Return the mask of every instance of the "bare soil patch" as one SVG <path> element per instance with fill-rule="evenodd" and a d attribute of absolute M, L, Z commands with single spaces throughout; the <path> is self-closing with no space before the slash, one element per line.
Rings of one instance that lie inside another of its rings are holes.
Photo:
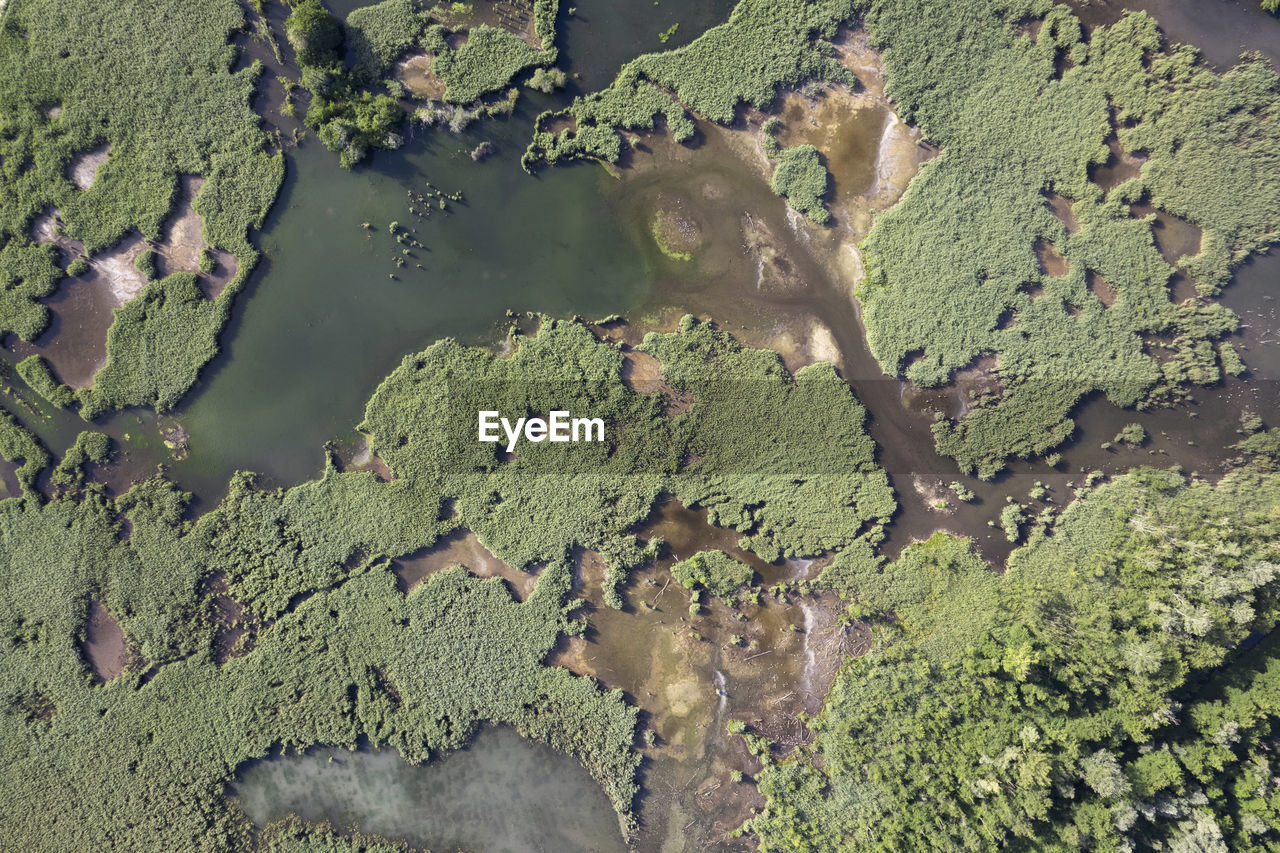
<path fill-rule="evenodd" d="M 75 186 L 82 190 L 90 189 L 96 181 L 99 169 L 106 163 L 110 155 L 110 145 L 103 145 L 77 156 L 69 163 L 68 176 Z"/>

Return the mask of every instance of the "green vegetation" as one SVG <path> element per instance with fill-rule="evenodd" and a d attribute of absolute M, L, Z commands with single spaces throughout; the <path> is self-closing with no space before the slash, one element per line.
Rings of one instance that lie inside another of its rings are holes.
<path fill-rule="evenodd" d="M 152 404 L 161 412 L 174 406 L 186 392 L 201 367 L 218 353 L 217 333 L 225 323 L 229 303 L 208 300 L 192 274 L 182 273 L 151 282 L 139 295 L 117 310 L 107 338 L 107 363 L 95 374 L 92 392 L 83 396 L 81 414 L 88 421 L 119 408 Z"/>
<path fill-rule="evenodd" d="M 948 488 L 955 494 L 958 500 L 965 502 L 973 502 L 976 498 L 976 494 L 962 483 L 958 481 L 953 481 Z"/>
<path fill-rule="evenodd" d="M 817 149 L 813 145 L 805 144 L 781 149 L 776 153 L 777 165 L 771 178 L 771 188 L 774 193 L 786 199 L 792 208 L 806 215 L 809 219 L 818 224 L 827 224 L 831 217 L 822 199 L 827 192 L 829 175 L 821 162 Z"/>
<path fill-rule="evenodd" d="M 152 248 L 146 248 L 138 253 L 134 260 L 134 267 L 145 276 L 148 281 L 153 281 L 158 277 L 157 254 Z"/>
<path fill-rule="evenodd" d="M 31 389 L 52 404 L 60 408 L 67 408 L 75 402 L 75 394 L 69 387 L 59 382 L 54 376 L 47 362 L 40 355 L 31 355 L 18 363 L 16 367 L 18 374 Z"/>
<path fill-rule="evenodd" d="M 534 10 L 535 31 L 543 47 L 537 48 L 508 32 L 485 25 L 451 30 L 438 21 L 470 16 L 470 7 L 436 8 L 429 12 L 415 0 L 388 0 L 355 10 L 348 16 L 346 28 L 316 0 L 304 0 L 295 6 L 285 26 L 298 55 L 303 84 L 312 94 L 305 121 L 329 149 L 338 153 L 341 165 L 349 169 L 364 161 L 373 150 L 398 148 L 404 141 L 400 131 L 407 115 L 398 100 L 406 95 L 403 85 L 396 79 L 381 80 L 396 59 L 416 48 L 432 55 L 431 72 L 445 84 L 444 107 L 421 107 L 414 116 L 428 127 L 442 121 L 457 133 L 476 118 L 510 113 L 519 94 L 511 84 L 523 71 L 554 65 L 558 55 L 554 42 L 558 0 L 536 0 Z M 538 88 L 563 83 L 563 73 L 553 72 L 536 78 Z M 486 96 L 503 91 L 505 96 L 493 102 L 481 102 Z M 354 61 L 351 68 L 343 62 L 344 44 Z M 389 94 L 373 91 L 380 83 Z"/>
<path fill-rule="evenodd" d="M 566 76 L 564 72 L 558 69 L 547 69 L 539 67 L 534 72 L 526 83 L 528 87 L 549 95 L 556 90 L 565 86 L 566 82 Z"/>
<path fill-rule="evenodd" d="M 51 245 L 32 245 L 9 236 L 0 251 L 0 336 L 11 333 L 26 341 L 30 341 L 42 334 L 49 322 L 49 310 L 39 300 L 52 294 L 62 277 L 62 272 L 57 265 L 57 250 Z M 0 189 L 0 204 L 4 200 L 3 189 Z M 6 236 L 0 232 L 0 240 Z"/>
<path fill-rule="evenodd" d="M 245 26 L 244 9 L 233 0 L 198 0 L 184 4 L 167 0 L 119 8 L 85 0 L 8 0 L 0 27 L 0 262 L 0 329 L 30 341 L 46 328 L 49 314 L 37 300 L 51 294 L 61 276 L 55 247 L 30 244 L 34 217 L 56 209 L 64 235 L 82 242 L 87 256 L 97 255 L 133 231 L 155 241 L 178 199 L 180 175 L 199 175 L 206 180 L 194 203 L 210 245 L 236 255 L 239 272 L 208 311 L 192 311 L 184 323 L 203 339 L 216 340 L 231 305 L 258 258 L 247 233 L 260 225 L 283 179 L 283 158 L 268 153 L 268 140 L 249 104 L 258 69 L 230 72 L 237 55 L 228 43 L 233 33 Z M 139 377 L 133 382 L 130 404 L 168 406 L 192 385 L 213 349 L 203 349 L 199 358 L 183 353 L 177 361 L 152 365 L 152 375 L 165 375 L 167 387 L 162 390 Z M 107 146 L 111 154 L 88 189 L 80 189 L 68 178 L 78 156 Z M 109 359 L 155 359 L 160 355 L 120 350 L 141 338 L 117 336 L 109 346 Z M 97 399 L 91 408 L 102 414 L 116 403 Z"/>
<path fill-rule="evenodd" d="M 741 0 L 726 23 L 710 29 L 688 45 L 671 51 L 643 55 L 625 65 L 609 88 L 577 99 L 566 110 L 539 115 L 533 139 L 522 161 L 526 169 L 574 158 L 594 158 L 616 163 L 621 154 L 621 131 L 654 131 L 656 117 L 662 116 L 677 142 L 692 138 L 695 127 L 682 104 L 703 118 L 723 124 L 731 123 L 740 104 L 765 108 L 781 87 L 817 78 L 855 84 L 852 74 L 824 52 L 820 39 L 833 37 L 839 25 L 854 15 L 854 0 Z M 574 126 L 553 132 L 552 127 L 568 118 Z"/>
<path fill-rule="evenodd" d="M 1142 425 L 1137 423 L 1130 423 L 1123 427 L 1119 433 L 1113 438 L 1114 442 L 1118 444 L 1122 443 L 1136 447 L 1142 445 L 1147 439 L 1147 435 L 1146 431 Z"/>
<path fill-rule="evenodd" d="M 345 39 L 342 25 L 323 5 L 319 0 L 300 0 L 292 6 L 292 11 L 285 23 L 286 35 L 290 44 L 295 50 L 297 62 L 301 66 L 328 66 L 340 61 Z M 368 16 L 376 17 L 378 13 L 374 11 Z"/>
<path fill-rule="evenodd" d="M 426 27 L 427 17 L 413 0 L 384 0 L 379 3 L 354 10 L 347 16 L 346 29 L 350 50 L 354 53 L 354 69 L 367 80 L 372 81 L 382 78 L 396 59 L 413 48 Z"/>
<path fill-rule="evenodd" d="M 387 28 L 399 25 L 398 15 L 402 7 L 385 3 L 369 8 L 364 16 L 357 16 L 370 30 L 362 30 L 357 49 L 360 74 L 353 74 L 343 62 L 344 31 L 339 21 L 317 0 L 302 0 L 295 5 L 286 23 L 286 33 L 297 54 L 297 60 L 302 72 L 302 83 L 313 95 L 304 121 L 329 149 L 339 153 L 340 165 L 349 169 L 364 160 L 372 149 L 400 147 L 401 139 L 397 132 L 404 121 L 404 113 L 394 98 L 360 89 L 361 77 L 370 74 L 391 48 Z"/>
<path fill-rule="evenodd" d="M 701 551 L 690 558 L 677 562 L 671 569 L 672 576 L 689 590 L 703 589 L 721 599 L 730 606 L 736 606 L 738 593 L 741 588 L 750 584 L 754 576 L 752 569 L 721 550 Z"/>
<path fill-rule="evenodd" d="M 8 411 L 0 407 L 0 458 L 11 463 L 23 463 L 16 469 L 16 475 L 24 494 L 33 494 L 35 481 L 41 471 L 49 466 L 51 458 L 37 438 L 17 421 Z"/>
<path fill-rule="evenodd" d="M 0 836 L 21 849 L 249 849 L 252 835 L 243 813 L 227 807 L 223 788 L 240 763 L 283 747 L 352 746 L 362 737 L 420 762 L 465 744 L 482 722 L 503 723 L 579 758 L 628 823 L 636 785 L 636 711 L 593 681 L 541 663 L 562 635 L 582 631 L 572 593 L 571 553 L 582 547 L 605 554 L 615 586 L 630 567 L 655 558 L 661 541 L 640 542 L 628 532 L 663 491 L 706 502 L 763 548 L 814 554 L 832 541 L 868 546 L 866 533 L 895 508 L 883 473 L 848 465 L 851 451 L 873 461 L 859 406 L 829 367 L 788 376 L 776 354 L 740 348 L 729 336 L 688 318 L 679 331 L 646 339 L 675 395 L 699 394 L 686 412 L 669 414 L 667 396 L 638 394 L 621 381 L 623 354 L 578 323 L 543 319 L 537 336 L 515 338 L 515 353 L 503 358 L 446 339 L 407 359 L 376 391 L 365 414 L 370 446 L 396 473 L 391 481 L 329 465 L 320 480 L 285 489 L 266 489 L 250 473 L 235 476 L 224 499 L 203 515 L 191 517 L 188 497 L 158 475 L 114 499 L 84 474 L 87 464 L 110 457 L 109 438 L 83 432 L 52 474 L 47 498 L 32 489 L 50 457 L 8 413 L 0 417 L 0 456 L 25 463 L 19 471 L 26 497 L 0 501 L 0 632 L 7 652 L 0 659 L 0 794 L 9 805 L 0 817 Z M 474 531 L 501 560 L 540 573 L 528 599 L 516 602 L 501 579 L 481 579 L 456 566 L 435 573 L 406 593 L 399 590 L 390 560 L 423 549 L 460 526 Z M 493 406 L 512 415 L 560 407 L 607 417 L 606 443 L 573 446 L 522 442 L 511 457 L 475 440 L 476 410 Z M 129 666 L 104 682 L 81 650 L 89 607 L 102 607 L 127 638 Z M 347 849 L 328 829 L 292 824 L 267 829 L 267 849 Z M 703 582 L 730 596 L 737 571 L 710 558 Z M 151 284 L 140 303 L 164 312 L 172 283 L 191 280 L 173 276 Z M 748 420 L 732 389 L 719 390 L 728 375 L 755 389 Z M 237 639 L 219 615 L 230 601 L 238 604 Z M 716 460 L 723 478 L 701 473 L 695 455 Z M 839 470 L 805 472 L 815 452 L 820 463 L 840 459 Z M 190 339 L 179 329 L 163 341 Z M 784 439 L 773 445 L 765 423 Z"/>
<path fill-rule="evenodd" d="M 466 42 L 458 49 L 451 49 L 445 41 L 443 27 L 433 28 L 426 41 L 427 50 L 435 54 L 432 69 L 446 85 L 444 101 L 454 104 L 471 104 L 486 94 L 504 89 L 520 73 L 534 66 L 554 64 L 557 56 L 556 49 L 540 50 L 531 46 L 513 34 L 484 25 L 468 30 Z"/>
<path fill-rule="evenodd" d="M 892 565 L 871 557 L 839 557 L 831 576 L 880 628 L 873 651 L 846 664 L 828 695 L 823 713 L 810 723 L 816 739 L 781 762 L 770 759 L 757 779 L 768 806 L 748 824 L 765 851 L 848 849 L 1123 849 L 1257 851 L 1274 849 L 1280 826 L 1280 800 L 1272 764 L 1280 707 L 1280 642 L 1273 635 L 1247 648 L 1276 624 L 1280 521 L 1280 476 L 1243 469 L 1215 485 L 1160 471 L 1140 470 L 1095 489 L 1066 509 L 1049 535 L 1038 533 L 1011 557 L 1004 577 L 995 576 L 963 541 L 943 534 L 908 547 Z"/>
<path fill-rule="evenodd" d="M 712 523 L 743 532 L 742 545 L 767 560 L 814 555 L 868 540 L 877 541 L 897 505 L 885 473 L 875 465 L 875 444 L 865 431 L 866 412 L 831 365 L 821 362 L 801 368 L 792 378 L 775 352 L 743 348 L 725 334 L 685 316 L 677 334 L 646 334 L 641 349 L 661 361 L 663 378 L 678 396 L 695 401 L 679 421 L 685 445 L 676 452 L 685 462 L 666 486 L 688 506 L 706 506 Z"/>
<path fill-rule="evenodd" d="M 1251 59 L 1221 75 L 1197 63 L 1191 47 L 1163 48 L 1154 20 L 1134 13 L 1085 37 L 1069 9 L 1036 0 L 1017 2 L 914 0 L 904 3 L 867 3 L 866 25 L 885 56 L 889 93 L 903 118 L 919 124 L 943 152 L 925 165 L 897 207 L 878 217 L 863 247 L 868 276 L 859 288 L 873 353 L 887 371 L 933 387 L 981 356 L 997 354 L 1004 392 L 955 423 L 943 420 L 935 428 L 938 448 L 968 471 L 991 477 L 1009 456 L 1044 455 L 1068 438 L 1074 426 L 1068 414 L 1081 396 L 1097 389 L 1119 406 L 1175 401 L 1193 384 L 1212 383 L 1235 362 L 1210 344 L 1236 326 L 1234 314 L 1205 299 L 1179 305 L 1172 301 L 1169 282 L 1174 272 L 1153 241 L 1150 219 L 1137 216 L 1132 207 L 1143 200 L 1204 230 L 1199 254 L 1177 262 L 1205 297 L 1214 294 L 1244 257 L 1275 239 L 1274 221 L 1280 206 L 1280 174 L 1269 158 L 1280 142 L 1280 99 L 1274 74 L 1264 61 Z M 1123 150 L 1149 154 L 1139 176 L 1107 192 L 1090 180 L 1090 169 L 1108 159 L 1107 139 L 1114 136 Z M 1068 262 L 1065 275 L 1047 275 L 1036 256 L 1050 245 Z M 1049 209 L 1052 193 L 1069 201 L 1078 230 L 1072 233 Z M 1097 277 L 1112 285 L 1116 298 L 1109 306 L 1090 288 Z M 1016 28 L 1015 22 L 1044 17 L 1036 39 Z M 1158 359 L 1143 350 L 1157 333 L 1167 354 Z"/>

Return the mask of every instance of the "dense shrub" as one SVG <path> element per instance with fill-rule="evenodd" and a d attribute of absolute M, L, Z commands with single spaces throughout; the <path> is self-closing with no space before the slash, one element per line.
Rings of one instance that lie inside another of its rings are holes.
<path fill-rule="evenodd" d="M 777 154 L 777 164 L 771 179 L 771 188 L 778 195 L 786 198 L 791 207 L 807 216 L 816 223 L 824 224 L 830 221 L 830 214 L 822 200 L 827 191 L 829 177 L 825 167 L 821 163 L 817 149 L 811 145 L 806 144 L 782 149 Z"/>
<path fill-rule="evenodd" d="M 1280 643 L 1271 636 L 1250 650 L 1244 640 L 1271 632 L 1277 620 L 1280 477 L 1239 470 L 1216 484 L 1187 482 L 1173 473 L 1142 470 L 1095 489 L 1066 509 L 1050 535 L 1034 533 L 1029 544 L 1012 554 L 1004 577 L 997 577 L 972 552 L 968 541 L 942 534 L 907 547 L 894 564 L 868 557 L 844 564 L 841 585 L 880 627 L 875 648 L 840 671 L 812 728 L 815 740 L 756 776 L 768 805 L 748 825 L 765 851 L 852 849 L 1040 849 L 1271 850 L 1280 829 L 1280 796 L 1270 764 L 1280 720 Z"/>

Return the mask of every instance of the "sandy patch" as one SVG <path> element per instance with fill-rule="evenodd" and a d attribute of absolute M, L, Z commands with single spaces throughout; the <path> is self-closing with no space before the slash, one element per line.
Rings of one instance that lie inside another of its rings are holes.
<path fill-rule="evenodd" d="M 92 187 L 96 181 L 99 169 L 109 160 L 111 145 L 103 145 L 90 151 L 73 158 L 68 168 L 68 176 L 75 186 L 83 191 Z"/>
<path fill-rule="evenodd" d="M 55 105 L 48 108 L 45 112 L 47 117 L 52 120 L 55 120 L 60 117 L 63 112 L 63 107 L 60 105 Z M 0 8 L 3 8 L 3 2 L 0 2 Z"/>
<path fill-rule="evenodd" d="M 395 66 L 395 75 L 412 97 L 422 99 L 438 100 L 442 99 L 446 88 L 445 84 L 432 70 L 432 57 L 425 54 L 417 54 L 402 59 Z"/>
<path fill-rule="evenodd" d="M 625 345 L 624 350 L 624 362 L 621 372 L 622 382 L 633 392 L 650 396 L 661 394 L 667 399 L 666 413 L 670 416 L 678 415 L 689 410 L 696 401 L 691 393 L 678 391 L 668 384 L 661 374 L 661 364 L 655 357 Z"/>
<path fill-rule="evenodd" d="M 149 282 L 145 275 L 135 267 L 135 261 L 138 255 L 149 247 L 144 238 L 136 234 L 128 237 L 114 248 L 91 259 L 90 265 L 102 278 L 110 294 L 116 305 L 123 305 L 131 300 L 146 287 Z"/>

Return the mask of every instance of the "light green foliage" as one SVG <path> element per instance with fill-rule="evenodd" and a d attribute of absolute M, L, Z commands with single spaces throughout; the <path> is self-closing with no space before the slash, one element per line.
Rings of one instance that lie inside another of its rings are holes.
<path fill-rule="evenodd" d="M 1277 619 L 1280 477 L 1241 469 L 1216 484 L 1187 482 L 1174 473 L 1140 470 L 1099 487 L 1065 509 L 1050 536 L 1034 534 L 998 578 L 971 553 L 967 542 L 943 534 L 909 547 L 889 566 L 870 558 L 847 564 L 840 586 L 884 626 L 873 651 L 844 665 L 812 726 L 816 740 L 782 763 L 770 763 L 757 777 L 768 806 L 748 826 L 760 836 L 762 850 L 900 849 L 1271 849 L 1280 827 L 1280 800 L 1268 754 L 1280 716 L 1276 698 L 1280 643 L 1271 638 L 1247 653 L 1238 646 L 1251 632 L 1270 632 Z M 1217 848 L 1189 846 L 1194 833 L 1221 838 Z"/>
<path fill-rule="evenodd" d="M 573 545 L 600 551 L 618 572 L 651 558 L 626 531 L 649 514 L 655 496 L 669 490 L 691 506 L 707 506 L 712 522 L 742 531 L 748 546 L 766 558 L 811 555 L 873 535 L 897 508 L 885 474 L 874 466 L 874 444 L 864 431 L 865 412 L 830 365 L 813 365 L 790 377 L 776 353 L 743 348 L 727 335 L 688 317 L 677 333 L 647 335 L 642 349 L 657 358 L 673 391 L 693 397 L 691 409 L 675 419 L 664 415 L 664 399 L 632 392 L 621 380 L 623 357 L 614 346 L 597 341 L 584 325 L 545 319 L 536 337 L 518 339 L 515 353 L 505 359 L 446 340 L 405 361 L 372 397 L 363 424 L 373 450 L 400 475 L 431 483 L 454 502 L 461 519 L 497 556 L 518 567 L 566 560 Z M 478 410 L 497 410 L 509 420 L 554 409 L 605 418 L 606 442 L 570 445 L 522 441 L 508 459 L 498 445 L 476 442 Z"/>
<path fill-rule="evenodd" d="M 33 354 L 19 362 L 16 367 L 18 374 L 35 392 L 55 406 L 62 408 L 70 407 L 75 401 L 74 392 L 55 378 L 48 364 L 41 356 Z"/>
<path fill-rule="evenodd" d="M 49 310 L 39 300 L 52 294 L 63 275 L 57 266 L 57 250 L 53 246 L 28 244 L 20 238 L 10 237 L 0 249 L 0 335 L 12 333 L 25 341 L 32 341 L 45 330 L 49 321 Z M 0 187 L 0 205 L 4 199 L 4 190 Z"/>
<path fill-rule="evenodd" d="M 92 256 L 133 230 L 156 240 L 176 200 L 179 175 L 200 175 L 207 180 L 195 203 L 209 243 L 237 255 L 239 273 L 218 299 L 229 307 L 258 258 L 248 239 L 248 229 L 259 226 L 283 179 L 283 159 L 266 152 L 267 138 L 249 104 L 257 69 L 230 72 L 237 54 L 228 41 L 244 24 L 243 8 L 232 0 L 165 1 L 112 6 L 86 0 L 11 0 L 5 5 L 0 34 L 0 329 L 29 340 L 46 328 L 48 311 L 34 301 L 51 293 L 61 275 L 54 266 L 55 249 L 28 245 L 31 221 L 39 213 L 56 207 L 67 235 L 81 241 Z M 154 366 L 154 372 L 171 375 L 166 391 L 138 382 L 133 401 L 148 406 L 162 395 L 176 400 L 192 384 L 203 361 L 184 355 L 179 362 Z M 74 157 L 108 144 L 111 152 L 90 189 L 79 190 L 68 177 Z M 215 337 L 227 318 L 224 309 L 204 315 L 199 337 Z M 115 353 L 116 358 L 142 358 L 142 353 Z M 105 412 L 113 403 L 101 401 L 96 411 Z M 54 105 L 62 109 L 55 119 L 48 114 Z"/>
<path fill-rule="evenodd" d="M 1016 503 L 1009 503 L 1002 509 L 999 522 L 1002 529 L 1008 541 L 1015 543 L 1019 541 L 1022 535 L 1022 526 L 1026 521 L 1026 516 L 1024 512 L 1024 507 Z"/>
<path fill-rule="evenodd" d="M 396 58 L 411 50 L 426 27 L 426 16 L 413 0 L 384 0 L 378 3 L 354 10 L 348 15 L 346 24 L 349 49 L 354 55 L 354 69 L 370 81 L 382 78 Z"/>
<path fill-rule="evenodd" d="M 750 584 L 754 575 L 752 569 L 721 550 L 701 551 L 687 559 L 677 562 L 671 569 L 673 577 L 688 589 L 703 589 L 720 598 L 728 605 L 735 606 L 740 589 Z"/>
<path fill-rule="evenodd" d="M 511 33 L 484 25 L 470 29 L 465 43 L 458 50 L 446 49 L 436 54 L 432 69 L 446 84 L 444 101 L 455 104 L 467 104 L 477 101 L 485 94 L 506 88 L 511 80 L 530 67 L 553 64 L 556 58 L 555 48 L 550 51 L 538 50 Z"/>
<path fill-rule="evenodd" d="M 1268 430 L 1255 432 L 1234 446 L 1254 460 L 1255 464 L 1270 470 L 1280 470 L 1280 428 L 1273 428 Z"/>
<path fill-rule="evenodd" d="M 81 416 L 89 421 L 117 408 L 152 404 L 159 412 L 173 407 L 192 384 L 200 368 L 218 353 L 217 334 L 225 323 L 230 303 L 224 300 L 210 301 L 203 294 L 193 274 L 180 273 L 152 282 L 136 297 L 115 312 L 115 318 L 108 332 L 106 364 L 95 375 L 92 392 L 86 396 L 81 409 Z"/>
<path fill-rule="evenodd" d="M 976 498 L 976 494 L 961 482 L 957 481 L 953 481 L 949 487 L 960 501 L 967 502 L 973 502 Z"/>
<path fill-rule="evenodd" d="M 526 82 L 526 86 L 549 95 L 557 89 L 565 86 L 566 76 L 564 72 L 556 68 L 548 69 L 538 67 Z"/>
<path fill-rule="evenodd" d="M 824 224 L 830 221 L 830 214 L 823 201 L 828 187 L 828 174 L 821 162 L 816 147 L 807 144 L 780 149 L 776 155 L 777 163 L 771 179 L 771 188 L 774 193 L 785 198 L 792 208 L 804 214 L 815 223 Z"/>
<path fill-rule="evenodd" d="M 1135 423 L 1130 423 L 1123 427 L 1119 433 L 1113 439 L 1116 444 L 1122 443 L 1134 446 L 1138 446 L 1144 443 L 1147 439 L 1147 434 L 1145 429 L 1141 424 Z"/>
<path fill-rule="evenodd" d="M 645 54 L 626 64 L 608 89 L 579 98 L 562 113 L 545 113 L 537 120 L 534 137 L 523 160 L 526 170 L 541 162 L 552 164 L 564 159 L 588 157 L 615 162 L 621 154 L 619 131 L 654 130 L 656 117 L 662 115 L 677 142 L 692 138 L 695 128 L 681 103 L 702 117 L 725 125 L 731 123 L 740 104 L 765 108 L 781 87 L 817 78 L 854 84 L 851 73 L 823 51 L 820 40 L 834 36 L 838 26 L 855 14 L 853 0 L 741 0 L 726 23 L 710 29 L 688 45 L 668 52 Z M 553 133 L 547 129 L 554 121 L 566 117 L 573 119 L 577 128 Z M 667 94 L 673 91 L 679 103 Z"/>
<path fill-rule="evenodd" d="M 1225 362 L 1209 343 L 1235 327 L 1235 316 L 1212 302 L 1173 303 L 1168 285 L 1173 270 L 1156 249 L 1149 220 L 1133 217 L 1130 205 L 1144 198 L 1204 230 L 1200 254 L 1179 263 L 1207 296 L 1227 280 L 1233 265 L 1274 238 L 1280 179 L 1272 154 L 1280 143 L 1280 103 L 1274 75 L 1264 62 L 1252 60 L 1222 75 L 1194 63 L 1190 47 L 1164 52 L 1154 21 L 1142 14 L 1128 15 L 1112 27 L 1099 27 L 1086 42 L 1071 11 L 1036 0 L 1015 3 L 927 0 L 892 3 L 870 2 L 866 22 L 873 39 L 885 52 L 889 94 L 903 118 L 918 123 L 944 152 L 924 166 L 897 207 L 878 217 L 863 246 L 868 274 L 860 288 L 872 351 L 885 369 L 926 386 L 937 385 L 981 355 L 997 354 L 1004 393 L 956 423 L 944 420 L 934 427 L 939 450 L 986 477 L 998 472 L 1007 457 L 1045 454 L 1071 434 L 1070 408 L 1085 394 L 1096 389 L 1121 406 L 1176 398 L 1190 384 L 1215 382 Z M 1109 156 L 1105 141 L 1114 131 L 1124 149 L 1150 154 L 1139 176 L 1106 193 L 1089 179 L 1089 169 Z M 1069 263 L 1062 277 L 1043 273 L 1036 256 L 1037 242 L 1054 247 Z M 1069 200 L 1079 231 L 1071 234 L 1049 209 L 1050 192 Z M 1158 361 L 1143 351 L 1146 337 L 1167 335 L 1172 358 Z M 1088 287 L 1090 274 L 1103 278 L 1117 293 L 1109 307 Z M 1036 39 L 1018 32 L 1012 21 L 1044 17 Z"/>

